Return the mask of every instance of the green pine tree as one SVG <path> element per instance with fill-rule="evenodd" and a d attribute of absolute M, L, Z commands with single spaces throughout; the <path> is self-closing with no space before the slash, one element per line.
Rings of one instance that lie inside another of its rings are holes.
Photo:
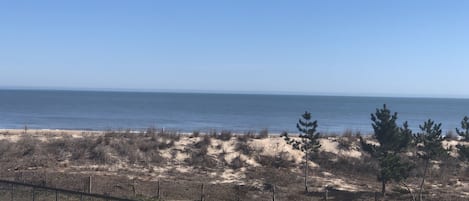
<path fill-rule="evenodd" d="M 363 150 L 368 152 L 373 157 L 377 159 L 380 167 L 377 179 L 382 183 L 382 187 L 381 191 L 383 196 L 385 196 L 386 188 L 386 184 L 392 181 L 399 182 L 405 179 L 409 176 L 409 173 L 413 166 L 409 163 L 402 160 L 400 156 L 401 153 L 406 150 L 412 141 L 412 132 L 408 127 L 407 121 L 404 123 L 403 127 L 399 127 L 396 122 L 397 120 L 397 113 L 392 113 L 384 104 L 382 109 L 376 109 L 376 113 L 371 114 L 372 126 L 374 130 L 374 134 L 373 137 L 378 141 L 379 146 L 367 143 L 361 137 L 360 139 Z"/>
<path fill-rule="evenodd" d="M 440 156 L 448 154 L 448 150 L 444 148 L 442 142 L 444 141 L 444 137 L 442 134 L 441 123 L 437 124 L 430 119 L 423 123 L 425 124 L 419 126 L 421 131 L 414 136 L 417 149 L 417 156 L 423 160 L 425 164 L 421 182 L 419 190 L 419 200 L 422 201 L 422 195 L 425 179 L 430 161 L 435 159 Z"/>
<path fill-rule="evenodd" d="M 299 136 L 299 140 L 288 137 L 288 133 L 283 133 L 284 140 L 289 144 L 295 149 L 299 150 L 305 153 L 304 170 L 304 183 L 305 191 L 308 192 L 308 183 L 307 185 L 308 169 L 309 169 L 308 164 L 311 154 L 317 152 L 321 146 L 319 141 L 320 135 L 316 130 L 318 126 L 317 121 L 311 121 L 311 113 L 304 111 L 306 112 L 302 115 L 297 124 L 297 128 L 300 132 Z"/>
<path fill-rule="evenodd" d="M 461 122 L 461 129 L 463 130 L 459 130 L 457 127 L 456 130 L 457 134 L 462 137 L 463 141 L 469 142 L 469 117 L 467 116 L 465 116 Z"/>
<path fill-rule="evenodd" d="M 462 141 L 467 142 L 469 142 L 469 117 L 465 116 L 461 122 L 461 129 L 460 131 L 457 127 L 456 130 L 457 134 L 462 137 Z M 459 144 L 455 146 L 458 150 L 459 155 L 461 160 L 469 160 L 469 146 L 461 144 Z"/>

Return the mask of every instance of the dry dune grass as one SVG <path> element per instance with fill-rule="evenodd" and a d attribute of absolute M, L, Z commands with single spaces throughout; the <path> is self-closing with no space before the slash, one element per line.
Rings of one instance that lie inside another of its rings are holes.
<path fill-rule="evenodd" d="M 173 132 L 164 132 L 154 129 L 150 129 L 143 132 L 136 133 L 128 131 L 119 132 L 53 131 L 29 131 L 25 134 L 21 131 L 2 131 L 0 135 L 0 166 L 4 171 L 3 175 L 10 175 L 26 171 L 92 175 L 113 178 L 151 182 L 159 180 L 186 182 L 188 184 L 202 182 L 215 185 L 241 185 L 248 188 L 251 198 L 266 196 L 263 192 L 268 190 L 267 185 L 276 184 L 279 189 L 280 197 L 287 199 L 294 198 L 300 200 L 309 198 L 301 193 L 302 165 L 304 156 L 303 152 L 294 149 L 278 136 L 269 136 L 264 133 L 260 134 L 239 135 L 226 131 L 218 133 L 214 132 L 207 134 L 196 133 L 183 135 Z M 332 136 L 322 138 L 320 152 L 312 156 L 310 164 L 312 174 L 310 178 L 312 187 L 315 191 L 320 192 L 326 188 L 333 189 L 338 193 L 366 197 L 366 192 L 372 192 L 378 188 L 375 174 L 378 166 L 361 150 L 356 136 L 349 135 L 344 137 Z M 451 157 L 434 162 L 429 175 L 429 186 L 432 192 L 453 192 L 454 196 L 469 197 L 469 174 L 467 163 L 457 160 L 457 152 L 453 152 Z M 403 193 L 399 185 L 394 184 L 398 197 L 395 199 L 406 198 L 407 193 Z M 418 168 L 409 181 L 410 186 L 418 184 Z M 447 146 L 454 146 L 459 142 L 447 141 Z"/>

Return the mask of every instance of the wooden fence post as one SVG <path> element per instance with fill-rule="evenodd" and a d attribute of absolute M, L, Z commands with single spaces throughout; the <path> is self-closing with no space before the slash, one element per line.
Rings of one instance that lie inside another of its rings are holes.
<path fill-rule="evenodd" d="M 92 176 L 89 176 L 88 181 L 88 193 L 90 193 L 91 195 L 92 191 Z"/>
<path fill-rule="evenodd" d="M 43 185 L 46 186 L 47 186 L 47 173 L 48 172 L 44 171 L 44 178 Z"/>
<path fill-rule="evenodd" d="M 324 201 L 327 201 L 328 199 L 328 190 L 326 186 L 324 193 Z"/>
<path fill-rule="evenodd" d="M 33 186 L 32 191 L 32 201 L 35 201 L 35 189 Z"/>
<path fill-rule="evenodd" d="M 14 193 L 15 189 L 13 183 L 11 186 L 11 201 L 15 200 L 14 199 Z"/>
<path fill-rule="evenodd" d="M 237 199 L 235 200 L 240 201 L 240 194 L 239 196 L 240 192 L 240 185 L 237 185 L 237 194 L 236 192 Z"/>
<path fill-rule="evenodd" d="M 205 194 L 204 189 L 204 185 L 202 182 L 201 189 L 201 199 L 199 200 L 204 201 L 205 201 Z"/>
<path fill-rule="evenodd" d="M 134 178 L 132 186 L 133 196 L 136 197 L 136 192 L 137 194 L 136 189 L 136 181 Z"/>
<path fill-rule="evenodd" d="M 157 199 L 158 199 L 162 198 L 160 196 L 160 182 L 158 179 L 157 184 Z"/>
<path fill-rule="evenodd" d="M 275 201 L 275 184 L 273 184 L 272 187 L 272 201 Z"/>

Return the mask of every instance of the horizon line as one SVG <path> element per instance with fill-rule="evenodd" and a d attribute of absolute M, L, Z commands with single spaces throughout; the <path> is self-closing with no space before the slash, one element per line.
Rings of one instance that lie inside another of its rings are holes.
<path fill-rule="evenodd" d="M 280 95 L 303 96 L 321 96 L 344 97 L 354 97 L 399 98 L 425 98 L 448 99 L 469 99 L 469 96 L 459 95 L 440 95 L 442 94 L 434 95 L 425 95 L 419 94 L 415 95 L 403 94 L 381 94 L 375 93 L 365 94 L 361 93 L 319 92 L 306 92 L 284 91 L 254 91 L 232 90 L 207 90 L 185 89 L 148 89 L 126 88 L 98 88 L 76 87 L 34 87 L 12 86 L 0 86 L 0 90 L 15 90 L 60 91 L 72 91 L 95 92 L 125 92 L 148 93 L 179 93 L 202 94 L 222 94 L 245 95 Z"/>

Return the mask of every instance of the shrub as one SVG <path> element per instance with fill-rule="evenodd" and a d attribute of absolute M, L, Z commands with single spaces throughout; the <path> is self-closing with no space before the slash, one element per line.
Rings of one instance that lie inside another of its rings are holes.
<path fill-rule="evenodd" d="M 245 155 L 250 156 L 253 152 L 254 151 L 253 148 L 250 147 L 246 142 L 240 141 L 241 142 L 237 142 L 235 147 L 235 151 L 241 152 L 241 153 Z"/>
<path fill-rule="evenodd" d="M 7 153 L 11 151 L 12 147 L 12 143 L 6 140 L 0 140 L 0 156 L 6 155 Z"/>
<path fill-rule="evenodd" d="M 154 127 L 149 127 L 151 128 L 147 128 L 145 132 L 145 134 L 156 134 L 157 133 L 157 129 Z M 163 130 L 162 132 L 164 132 Z"/>
<path fill-rule="evenodd" d="M 266 129 L 262 129 L 256 137 L 256 139 L 262 139 L 267 138 L 269 134 L 268 135 L 268 130 Z"/>
<path fill-rule="evenodd" d="M 245 142 L 246 142 L 250 139 L 256 138 L 255 137 L 255 133 L 251 131 L 247 131 L 249 132 L 245 132 L 244 134 L 240 135 L 237 136 L 238 141 Z"/>
<path fill-rule="evenodd" d="M 88 151 L 94 149 L 96 146 L 96 142 L 89 138 L 81 138 L 79 139 L 73 139 L 70 145 L 71 145 L 71 152 L 72 154 L 71 159 L 75 161 L 77 160 L 84 159 L 85 156 Z"/>
<path fill-rule="evenodd" d="M 211 140 L 210 136 L 206 135 L 204 135 L 201 140 L 194 144 L 194 147 L 198 149 L 202 149 L 203 148 L 207 149 L 211 144 Z"/>
<path fill-rule="evenodd" d="M 343 134 L 342 137 L 348 138 L 349 139 L 353 137 L 353 131 L 349 129 L 346 129 Z"/>
<path fill-rule="evenodd" d="M 16 145 L 15 150 L 21 157 L 30 156 L 34 155 L 38 148 L 39 141 L 28 135 L 24 136 L 14 145 Z"/>
<path fill-rule="evenodd" d="M 122 156 L 126 156 L 129 162 L 130 163 L 135 164 L 144 161 L 142 158 L 141 153 L 135 148 L 131 148 L 129 149 L 125 149 L 127 150 L 125 154 Z"/>
<path fill-rule="evenodd" d="M 174 141 L 179 141 L 181 136 L 175 132 L 163 131 L 161 131 L 157 136 L 162 138 L 163 139 Z"/>
<path fill-rule="evenodd" d="M 447 140 L 458 140 L 457 134 L 456 136 L 452 130 L 448 130 L 445 134 L 444 138 Z"/>
<path fill-rule="evenodd" d="M 149 155 L 149 159 L 151 160 L 148 160 L 152 163 L 161 163 L 165 161 L 164 157 L 162 156 L 161 155 L 159 152 L 151 152 Z"/>
<path fill-rule="evenodd" d="M 248 131 L 241 135 L 237 136 L 237 137 L 239 141 L 243 141 L 245 142 L 251 139 L 263 139 L 268 137 L 269 136 L 268 131 L 267 129 L 264 129 L 257 133 L 253 131 Z"/>
<path fill-rule="evenodd" d="M 102 164 L 106 164 L 114 162 L 110 154 L 110 148 L 103 145 L 98 145 L 91 150 L 90 153 L 89 159 L 90 159 Z"/>
<path fill-rule="evenodd" d="M 288 153 L 286 152 L 281 152 L 279 155 L 275 156 L 271 156 L 261 155 L 258 157 L 257 158 L 257 162 L 262 165 L 267 167 L 282 168 L 287 168 L 292 167 L 295 165 L 294 161 L 290 160 L 288 160 Z"/>
<path fill-rule="evenodd" d="M 229 131 L 225 130 L 221 132 L 219 136 L 217 136 L 217 139 L 224 141 L 229 141 L 232 137 L 233 135 L 231 131 Z"/>
<path fill-rule="evenodd" d="M 328 152 L 319 152 L 311 157 L 314 158 L 316 163 L 323 169 L 331 172 L 338 173 L 342 173 L 349 176 L 351 171 L 357 176 L 371 176 L 377 173 L 378 165 L 376 161 L 370 160 L 370 156 L 366 156 L 361 158 L 341 157 Z"/>
<path fill-rule="evenodd" d="M 207 168 L 213 168 L 217 166 L 217 160 L 212 157 L 207 155 L 207 148 L 203 149 L 192 151 L 189 158 L 185 159 L 185 162 L 189 164 L 189 165 L 202 167 Z"/>
<path fill-rule="evenodd" d="M 344 150 L 351 150 L 353 142 L 352 144 L 352 142 L 349 138 L 341 137 L 340 136 L 337 140 L 338 144 L 338 148 Z"/>
<path fill-rule="evenodd" d="M 190 135 L 191 138 L 195 137 L 199 137 L 200 135 L 200 131 L 193 131 L 191 137 Z"/>
<path fill-rule="evenodd" d="M 45 149 L 47 153 L 52 154 L 52 155 L 58 157 L 56 158 L 58 161 L 62 161 L 66 160 L 67 155 L 72 151 L 69 150 L 73 149 L 70 144 L 70 140 L 58 139 L 57 140 L 53 140 L 45 145 Z"/>
<path fill-rule="evenodd" d="M 230 168 L 235 169 L 239 169 L 245 166 L 245 162 L 243 161 L 242 160 L 240 156 L 239 155 L 233 159 L 229 165 Z"/>

